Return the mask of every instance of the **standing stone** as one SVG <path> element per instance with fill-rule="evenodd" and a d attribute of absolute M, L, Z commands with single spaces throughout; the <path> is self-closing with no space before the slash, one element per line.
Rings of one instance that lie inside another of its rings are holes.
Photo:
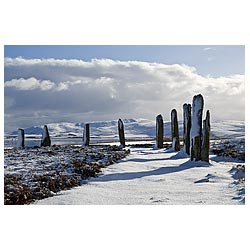
<path fill-rule="evenodd" d="M 163 137 L 164 133 L 163 118 L 161 114 L 159 114 L 156 118 L 156 144 L 157 148 L 163 148 Z"/>
<path fill-rule="evenodd" d="M 47 126 L 48 125 L 44 125 L 42 137 L 41 143 L 41 147 L 51 146 L 51 142 Z"/>
<path fill-rule="evenodd" d="M 186 102 L 183 106 L 183 135 L 184 149 L 186 153 L 186 154 L 190 155 L 190 139 L 191 121 L 191 104 L 186 104 Z"/>
<path fill-rule="evenodd" d="M 89 146 L 90 140 L 90 127 L 88 123 L 86 123 L 84 127 L 83 136 L 83 146 Z"/>
<path fill-rule="evenodd" d="M 190 141 L 191 147 L 191 158 L 192 162 L 193 160 L 197 161 L 201 160 L 201 155 L 202 135 L 202 116 L 204 104 L 204 100 L 202 95 L 200 94 L 193 97 L 192 110 L 192 118 L 191 137 L 191 143 Z"/>
<path fill-rule="evenodd" d="M 171 127 L 172 143 L 172 149 L 176 151 L 180 151 L 180 144 L 179 137 L 178 124 L 177 113 L 176 109 L 173 109 L 171 112 Z"/>
<path fill-rule="evenodd" d="M 118 121 L 118 131 L 120 144 L 124 149 L 125 145 L 125 141 L 124 126 L 123 122 L 120 118 Z"/>
<path fill-rule="evenodd" d="M 24 130 L 22 129 L 18 129 L 18 136 L 17 147 L 22 148 L 24 148 L 24 137 L 25 139 L 24 134 Z"/>
<path fill-rule="evenodd" d="M 209 110 L 207 110 L 206 114 L 206 118 L 207 119 L 203 120 L 203 136 L 202 141 L 201 156 L 201 160 L 208 162 L 209 162 L 209 158 L 210 140 L 210 114 Z"/>

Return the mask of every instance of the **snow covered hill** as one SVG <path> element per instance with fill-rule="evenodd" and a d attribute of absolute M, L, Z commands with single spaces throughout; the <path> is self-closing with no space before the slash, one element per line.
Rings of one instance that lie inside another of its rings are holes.
<path fill-rule="evenodd" d="M 211 123 L 211 138 L 244 138 L 245 134 L 245 121 L 231 121 L 215 121 Z M 155 138 L 155 121 L 144 119 L 123 119 L 125 130 L 126 138 Z M 59 123 L 51 123 L 47 124 L 51 137 L 82 137 L 83 130 L 85 122 L 74 123 L 64 122 Z M 90 122 L 91 137 L 116 138 L 117 136 L 117 120 L 111 121 L 102 121 Z M 38 126 L 35 126 L 24 129 L 26 135 L 42 135 L 43 124 Z M 164 124 L 164 135 L 169 138 L 170 135 L 170 122 L 166 121 Z M 179 130 L 180 136 L 182 136 L 183 130 L 183 125 L 181 120 L 179 123 Z M 17 131 L 13 131 L 10 135 L 17 135 Z"/>

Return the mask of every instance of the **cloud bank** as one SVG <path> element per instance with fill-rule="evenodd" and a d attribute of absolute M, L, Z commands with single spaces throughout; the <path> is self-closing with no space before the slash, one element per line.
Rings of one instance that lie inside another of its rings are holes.
<path fill-rule="evenodd" d="M 94 59 L 89 62 L 78 60 L 36 59 L 14 58 L 5 58 L 5 130 L 12 129 L 50 122 L 69 121 L 75 122 L 84 121 L 116 119 L 120 117 L 154 119 L 157 114 L 161 113 L 165 120 L 169 120 L 171 109 L 176 108 L 180 119 L 182 119 L 182 106 L 184 102 L 191 102 L 194 94 L 202 93 L 205 99 L 205 108 L 210 110 L 213 119 L 244 119 L 244 87 L 244 75 L 223 76 L 216 78 L 208 76 L 201 76 L 194 67 L 182 64 L 175 64 L 171 65 L 136 61 L 116 61 L 108 59 Z"/>

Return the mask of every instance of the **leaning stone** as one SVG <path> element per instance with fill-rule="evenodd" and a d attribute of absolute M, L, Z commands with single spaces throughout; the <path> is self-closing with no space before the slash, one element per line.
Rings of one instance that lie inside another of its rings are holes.
<path fill-rule="evenodd" d="M 120 118 L 118 121 L 118 131 L 120 144 L 124 149 L 125 145 L 125 141 L 124 126 L 123 122 Z"/>
<path fill-rule="evenodd" d="M 51 144 L 51 141 L 48 130 L 47 125 L 44 125 L 42 137 L 41 143 L 41 147 L 45 147 L 49 146 L 50 148 Z"/>

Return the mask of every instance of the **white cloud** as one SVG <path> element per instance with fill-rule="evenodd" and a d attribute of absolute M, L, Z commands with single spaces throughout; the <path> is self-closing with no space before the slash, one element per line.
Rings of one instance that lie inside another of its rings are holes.
<path fill-rule="evenodd" d="M 115 119 L 119 116 L 126 117 L 142 117 L 154 119 L 159 112 L 167 119 L 172 108 L 177 108 L 181 119 L 183 102 L 192 102 L 192 96 L 198 93 L 202 93 L 205 99 L 206 108 L 213 110 L 212 117 L 220 119 L 244 119 L 244 75 L 223 76 L 216 78 L 209 76 L 201 76 L 194 67 L 181 64 L 170 65 L 135 61 L 116 61 L 108 59 L 94 59 L 90 62 L 76 60 L 5 58 L 5 97 L 15 101 L 5 107 L 5 114 L 11 114 L 17 112 L 21 114 L 39 112 L 39 114 L 51 112 L 53 121 L 60 120 L 63 116 L 68 121 L 88 119 Z"/>
<path fill-rule="evenodd" d="M 44 80 L 40 81 L 33 77 L 26 79 L 22 78 L 18 79 L 14 79 L 5 82 L 5 87 L 14 87 L 20 90 L 30 90 L 39 89 L 44 91 L 47 90 L 51 90 L 55 85 L 54 83 L 49 80 Z"/>

